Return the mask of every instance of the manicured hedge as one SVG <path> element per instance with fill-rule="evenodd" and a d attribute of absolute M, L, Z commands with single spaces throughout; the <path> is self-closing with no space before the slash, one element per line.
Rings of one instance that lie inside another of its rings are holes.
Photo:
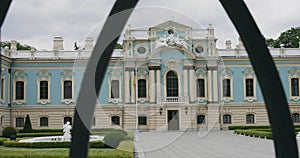
<path fill-rule="evenodd" d="M 65 133 L 61 132 L 54 132 L 56 133 L 53 132 L 51 133 L 17 133 L 17 137 L 35 137 L 50 136 L 61 136 Z"/>
<path fill-rule="evenodd" d="M 2 133 L 3 137 L 10 138 L 11 135 L 16 135 L 17 133 L 16 129 L 13 127 L 7 127 L 3 129 Z"/>
<path fill-rule="evenodd" d="M 70 142 L 33 142 L 29 143 L 25 142 L 9 141 L 5 141 L 4 144 L 5 147 L 15 147 L 32 148 L 69 148 L 70 146 Z M 94 142 L 90 142 L 90 148 L 105 148 L 104 143 L 100 141 L 92 141 Z"/>
<path fill-rule="evenodd" d="M 0 145 L 3 145 L 5 141 L 9 140 L 6 138 L 0 138 Z"/>
<path fill-rule="evenodd" d="M 269 130 L 267 129 L 271 130 L 271 127 L 269 126 L 229 126 L 228 128 L 229 130 L 244 129 L 244 130 L 247 129 L 264 129 Z M 294 125 L 295 130 L 296 129 L 299 129 L 300 131 L 300 125 Z"/>
<path fill-rule="evenodd" d="M 124 135 L 128 135 L 128 134 L 125 130 L 121 129 L 106 128 L 102 128 L 104 129 L 92 129 L 92 133 L 100 133 L 98 132 L 105 133 L 120 133 Z"/>
<path fill-rule="evenodd" d="M 124 151 L 133 152 L 134 152 L 134 145 L 133 141 L 127 140 L 121 142 L 120 143 L 117 149 Z"/>
<path fill-rule="evenodd" d="M 240 129 L 236 130 L 235 131 L 236 134 L 241 134 L 254 137 L 260 137 L 270 139 L 274 138 L 272 136 L 272 132 L 259 131 L 253 130 L 238 130 Z"/>
<path fill-rule="evenodd" d="M 105 145 L 113 148 L 117 148 L 119 146 L 120 142 L 126 139 L 126 136 L 120 133 L 111 133 L 107 135 L 104 138 Z"/>
<path fill-rule="evenodd" d="M 55 133 L 61 132 L 64 130 L 62 129 L 34 129 L 29 133 L 50 133 L 54 132 Z M 22 130 L 24 129 L 20 130 L 19 129 L 18 133 L 26 133 Z"/>

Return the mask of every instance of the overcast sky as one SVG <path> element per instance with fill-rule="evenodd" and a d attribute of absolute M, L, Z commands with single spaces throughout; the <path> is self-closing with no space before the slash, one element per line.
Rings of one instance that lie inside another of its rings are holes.
<path fill-rule="evenodd" d="M 1 40 L 4 41 L 16 40 L 22 43 L 28 44 L 40 49 L 52 50 L 52 41 L 54 36 L 62 36 L 64 39 L 64 47 L 67 51 L 73 49 L 74 42 L 82 42 L 88 36 L 96 38 L 100 29 L 112 6 L 115 0 L 13 0 L 2 28 Z M 224 48 L 225 40 L 232 40 L 234 46 L 236 45 L 238 36 L 232 24 L 218 0 L 140 0 L 137 8 L 133 13 L 129 21 L 132 28 L 142 28 L 154 26 L 167 20 L 172 20 L 192 26 L 194 28 L 206 28 L 211 23 L 215 29 L 215 34 L 218 39 L 218 48 Z M 245 0 L 260 29 L 266 37 L 277 38 L 280 32 L 284 31 L 292 27 L 300 26 L 300 0 Z"/>

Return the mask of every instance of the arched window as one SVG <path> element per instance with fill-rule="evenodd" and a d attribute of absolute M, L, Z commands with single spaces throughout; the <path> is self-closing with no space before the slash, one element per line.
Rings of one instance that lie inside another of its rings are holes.
<path fill-rule="evenodd" d="M 20 117 L 16 118 L 16 127 L 24 127 L 24 118 Z"/>
<path fill-rule="evenodd" d="M 197 90 L 197 97 L 205 97 L 205 80 L 203 79 L 197 79 L 197 88 L 196 86 Z"/>
<path fill-rule="evenodd" d="M 198 115 L 197 118 L 197 124 L 205 124 L 205 115 Z"/>
<path fill-rule="evenodd" d="M 146 80 L 144 79 L 139 79 L 138 82 L 138 98 L 146 98 Z"/>
<path fill-rule="evenodd" d="M 231 124 L 232 120 L 231 122 L 231 115 L 227 114 L 223 115 L 223 124 Z"/>
<path fill-rule="evenodd" d="M 299 115 L 298 113 L 294 113 L 293 115 L 292 113 L 292 118 L 293 122 L 298 122 L 296 123 L 300 122 Z"/>
<path fill-rule="evenodd" d="M 72 117 L 64 117 L 64 124 L 67 124 L 65 123 L 70 122 L 70 125 L 72 125 Z"/>
<path fill-rule="evenodd" d="M 119 81 L 117 80 L 112 80 L 111 83 L 111 98 L 119 98 Z"/>
<path fill-rule="evenodd" d="M 255 122 L 254 114 L 247 114 L 246 117 L 246 124 L 254 124 Z"/>
<path fill-rule="evenodd" d="M 112 116 L 111 119 L 112 125 L 120 125 L 120 117 L 118 116 Z"/>
<path fill-rule="evenodd" d="M 41 117 L 40 120 L 40 126 L 43 127 L 47 127 L 48 125 L 48 118 L 46 117 Z"/>
<path fill-rule="evenodd" d="M 173 71 L 169 71 L 166 76 L 167 84 L 167 97 L 178 97 L 178 81 L 177 74 Z"/>

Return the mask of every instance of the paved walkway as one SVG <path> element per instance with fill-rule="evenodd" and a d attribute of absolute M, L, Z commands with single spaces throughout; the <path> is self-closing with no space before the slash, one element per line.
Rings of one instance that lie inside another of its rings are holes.
<path fill-rule="evenodd" d="M 254 158 L 270 158 L 275 157 L 274 146 L 272 140 L 268 140 L 257 138 L 253 138 L 234 134 L 230 131 L 212 131 L 208 132 L 204 131 L 196 132 L 142 132 L 136 134 L 136 138 L 135 147 L 138 153 L 139 158 Z"/>

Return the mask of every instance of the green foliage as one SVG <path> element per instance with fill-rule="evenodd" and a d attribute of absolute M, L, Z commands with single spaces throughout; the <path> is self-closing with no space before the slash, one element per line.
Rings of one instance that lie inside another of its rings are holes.
<path fill-rule="evenodd" d="M 272 132 L 259 131 L 253 130 L 235 130 L 236 135 L 237 134 L 241 134 L 254 137 L 260 137 L 270 139 L 274 138 L 272 136 Z"/>
<path fill-rule="evenodd" d="M 127 141 L 124 141 L 120 142 L 120 143 L 117 149 L 119 150 L 131 152 L 134 152 L 134 145 L 133 141 L 125 140 Z"/>
<path fill-rule="evenodd" d="M 126 138 L 123 134 L 119 133 L 111 133 L 107 135 L 104 137 L 105 146 L 106 145 L 113 148 L 117 148 L 120 142 L 126 139 Z"/>
<path fill-rule="evenodd" d="M 118 42 L 115 46 L 115 49 L 123 49 L 123 46 L 119 43 Z"/>
<path fill-rule="evenodd" d="M 270 126 L 229 126 L 228 128 L 229 130 L 244 129 L 270 129 Z"/>
<path fill-rule="evenodd" d="M 64 131 L 61 129 L 34 129 L 29 133 L 53 133 L 51 132 L 56 133 Z M 19 130 L 18 133 L 27 133 L 23 131 L 23 129 L 21 130 Z"/>
<path fill-rule="evenodd" d="M 25 120 L 25 124 L 23 130 L 24 133 L 28 133 L 32 132 L 32 127 L 29 115 L 27 115 Z"/>
<path fill-rule="evenodd" d="M 300 34 L 300 27 L 294 27 L 290 29 L 281 33 L 280 36 L 276 39 L 271 39 L 273 38 L 267 39 L 266 40 L 266 44 L 271 47 L 276 48 L 280 48 L 281 46 L 281 45 L 286 48 L 299 48 Z"/>
<path fill-rule="evenodd" d="M 18 41 L 17 43 L 17 50 L 36 50 L 36 48 L 32 46 L 25 44 L 20 44 Z M 7 47 L 10 48 L 11 46 L 11 42 L 7 41 L 1 41 L 0 43 L 0 47 L 3 48 Z"/>
<path fill-rule="evenodd" d="M 16 129 L 13 127 L 7 127 L 3 129 L 2 134 L 3 137 L 10 138 L 11 135 L 16 135 L 17 133 Z"/>
<path fill-rule="evenodd" d="M 35 137 L 50 136 L 62 136 L 63 134 L 63 132 L 54 132 L 56 133 L 52 132 L 50 133 L 18 133 L 18 137 Z"/>
<path fill-rule="evenodd" d="M 31 148 L 69 148 L 70 146 L 70 142 L 25 142 L 9 141 L 5 141 L 4 144 L 5 147 L 14 147 Z M 100 141 L 94 141 L 90 142 L 90 148 L 105 148 L 104 143 Z"/>

